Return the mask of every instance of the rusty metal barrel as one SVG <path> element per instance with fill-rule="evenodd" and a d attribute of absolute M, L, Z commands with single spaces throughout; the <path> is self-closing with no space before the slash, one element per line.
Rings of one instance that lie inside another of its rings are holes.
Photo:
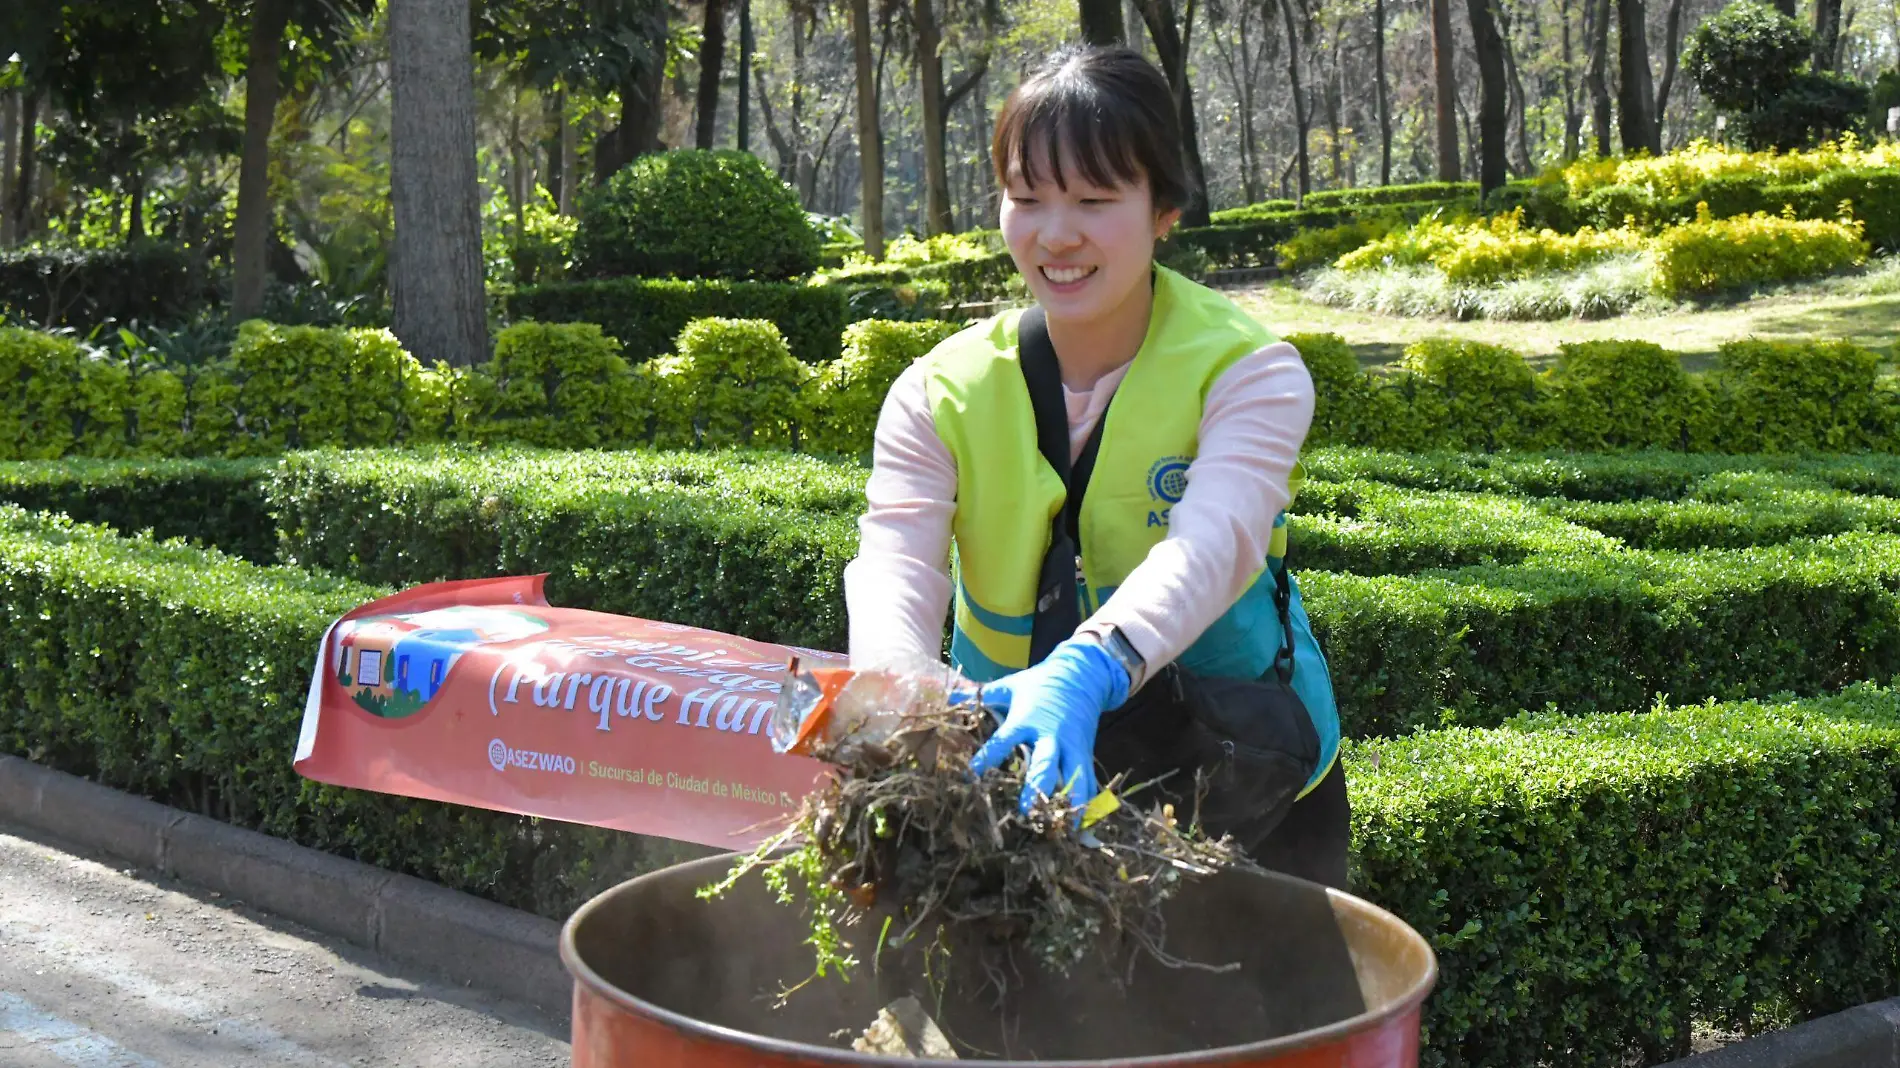
<path fill-rule="evenodd" d="M 694 892 L 728 872 L 732 858 L 711 857 L 636 877 L 587 902 L 564 925 L 560 955 L 575 980 L 572 1027 L 575 1068 L 807 1068 L 837 1065 L 915 1065 L 917 1060 L 854 1052 L 849 1044 L 895 999 L 916 995 L 968 1059 L 988 1064 L 1412 1068 L 1417 1064 L 1420 1007 L 1436 978 L 1436 962 L 1427 941 L 1397 917 L 1359 898 L 1282 875 L 1229 872 L 1186 883 L 1167 905 L 1165 950 L 1177 963 L 1166 966 L 1145 952 L 1119 955 L 1114 966 L 1094 958 L 1059 975 L 1033 960 L 950 934 L 949 951 L 926 962 L 919 948 L 883 952 L 870 962 L 884 920 L 875 912 L 849 936 L 861 961 L 847 981 L 815 980 L 778 1005 L 778 994 L 812 975 L 813 960 L 804 913 L 779 903 L 754 875 L 717 900 L 700 900 Z"/>

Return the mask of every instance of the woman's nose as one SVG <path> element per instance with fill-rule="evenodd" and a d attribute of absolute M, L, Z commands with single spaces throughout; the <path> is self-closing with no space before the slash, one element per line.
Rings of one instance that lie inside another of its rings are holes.
<path fill-rule="evenodd" d="M 1038 233 L 1039 244 L 1052 253 L 1059 253 L 1071 250 L 1082 244 L 1084 239 L 1081 230 L 1076 224 L 1069 212 L 1059 209 L 1050 213 Z"/>

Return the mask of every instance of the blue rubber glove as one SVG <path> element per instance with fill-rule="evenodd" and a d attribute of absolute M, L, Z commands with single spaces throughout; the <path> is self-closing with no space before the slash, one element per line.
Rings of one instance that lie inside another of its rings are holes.
<path fill-rule="evenodd" d="M 1057 646 L 1043 662 L 982 687 L 982 701 L 986 706 L 1008 710 L 1003 723 L 971 760 L 971 770 L 978 776 L 1007 759 L 1019 745 L 1031 745 L 1031 754 L 1019 808 L 1026 813 L 1038 795 L 1052 795 L 1066 785 L 1078 806 L 1092 800 L 1098 791 L 1092 755 L 1100 716 L 1125 702 L 1131 681 L 1126 670 L 1091 638 L 1072 638 Z"/>

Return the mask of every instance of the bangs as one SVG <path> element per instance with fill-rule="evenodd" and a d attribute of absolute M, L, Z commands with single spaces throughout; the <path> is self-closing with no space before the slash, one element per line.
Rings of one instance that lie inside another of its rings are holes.
<path fill-rule="evenodd" d="M 1161 210 L 1185 207 L 1195 195 L 1185 169 L 1179 118 L 1173 96 L 1161 72 L 1131 49 L 1070 46 L 1055 52 L 1036 72 L 1013 91 L 1000 112 L 991 145 L 992 163 L 999 184 L 1006 187 L 1013 173 L 1033 187 L 1048 177 L 1066 192 L 1070 175 L 1064 172 L 1065 162 L 1082 182 L 1106 189 L 1146 184 L 1154 205 Z"/>
<path fill-rule="evenodd" d="M 1112 107 L 1098 88 L 1080 79 L 1056 78 L 1029 93 L 1004 115 L 995 134 L 992 155 L 999 183 L 1006 184 L 1012 171 L 1033 187 L 1043 182 L 1045 164 L 1057 186 L 1067 191 L 1067 176 L 1063 170 L 1064 153 L 1085 182 L 1103 188 L 1139 184 L 1148 174 L 1128 123 L 1115 120 Z"/>

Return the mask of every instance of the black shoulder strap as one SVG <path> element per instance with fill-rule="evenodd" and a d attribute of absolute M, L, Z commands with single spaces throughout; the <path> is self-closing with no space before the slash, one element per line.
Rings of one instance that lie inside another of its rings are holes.
<path fill-rule="evenodd" d="M 1019 319 L 1018 336 L 1019 361 L 1034 411 L 1039 451 L 1065 484 L 1067 495 L 1061 518 L 1062 525 L 1071 538 L 1079 543 L 1079 511 L 1101 443 L 1108 413 L 1096 422 L 1082 451 L 1071 466 L 1069 425 L 1059 363 L 1048 333 L 1045 314 L 1039 306 L 1032 306 Z"/>
<path fill-rule="evenodd" d="M 1081 582 L 1079 520 L 1081 504 L 1100 444 L 1106 414 L 1096 425 L 1083 451 L 1071 467 L 1067 409 L 1062 390 L 1061 372 L 1041 307 L 1033 306 L 1021 316 L 1018 326 L 1018 357 L 1034 413 L 1039 451 L 1065 484 L 1065 503 L 1053 520 L 1049 547 L 1039 574 L 1036 605 L 1032 623 L 1029 664 L 1039 664 L 1058 644 L 1072 636 L 1081 623 L 1079 586 Z"/>

